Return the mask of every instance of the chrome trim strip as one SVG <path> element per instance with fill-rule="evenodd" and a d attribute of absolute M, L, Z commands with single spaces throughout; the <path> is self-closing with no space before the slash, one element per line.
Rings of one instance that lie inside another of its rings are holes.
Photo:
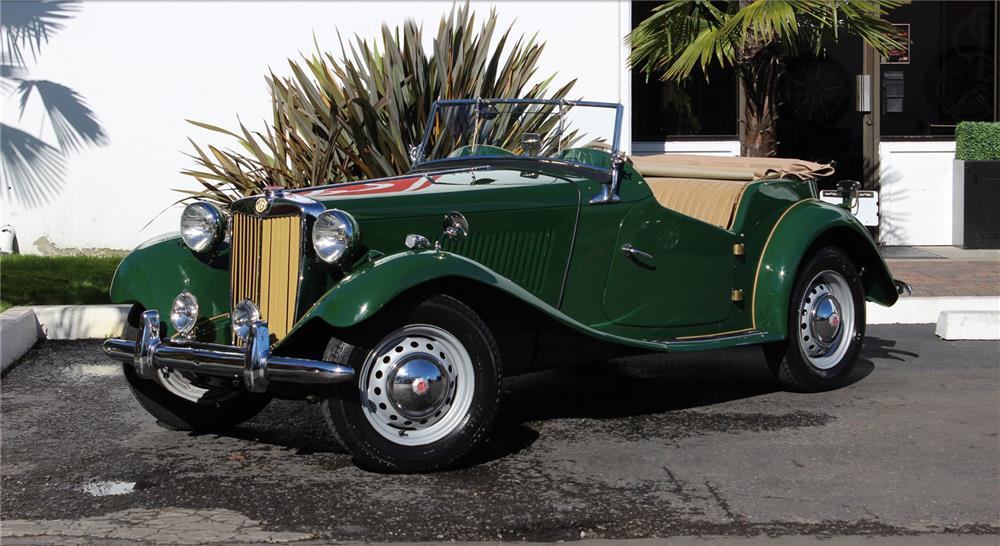
<path fill-rule="evenodd" d="M 103 346 L 105 353 L 118 360 L 134 365 L 138 375 L 146 380 L 155 378 L 157 371 L 164 368 L 174 371 L 186 371 L 199 374 L 237 378 L 242 376 L 244 388 L 251 392 L 266 392 L 271 382 L 316 385 L 327 385 L 351 380 L 356 372 L 350 367 L 331 362 L 285 357 L 271 355 L 267 322 L 257 321 L 253 324 L 245 349 L 226 345 L 159 339 L 159 313 L 153 309 L 142 313 L 142 327 L 138 342 L 124 339 L 108 339 Z"/>

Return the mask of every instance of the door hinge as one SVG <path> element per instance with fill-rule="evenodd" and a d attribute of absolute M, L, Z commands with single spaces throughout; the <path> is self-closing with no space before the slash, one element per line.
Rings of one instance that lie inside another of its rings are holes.
<path fill-rule="evenodd" d="M 743 301 L 743 289 L 733 289 L 731 293 L 731 300 L 734 302 L 739 302 Z"/>
<path fill-rule="evenodd" d="M 734 243 L 733 246 L 733 256 L 740 256 L 744 255 L 745 251 L 745 245 L 742 243 Z"/>

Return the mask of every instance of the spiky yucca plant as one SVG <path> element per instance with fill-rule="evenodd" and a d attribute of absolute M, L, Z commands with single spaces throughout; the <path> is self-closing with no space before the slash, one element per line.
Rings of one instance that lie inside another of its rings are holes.
<path fill-rule="evenodd" d="M 263 132 L 252 132 L 241 124 L 238 133 L 194 120 L 191 124 L 235 138 L 242 152 L 194 143 L 196 167 L 182 172 L 197 179 L 205 189 L 200 191 L 178 190 L 194 198 L 226 203 L 270 185 L 297 188 L 405 173 L 410 168 L 409 146 L 420 144 L 433 101 L 437 99 L 488 97 L 565 98 L 575 79 L 546 96 L 554 75 L 534 83 L 538 60 L 545 46 L 534 37 L 520 38 L 502 55 L 511 37 L 511 26 L 493 44 L 498 20 L 494 11 L 479 27 L 467 3 L 442 17 L 429 54 L 422 46 L 422 29 L 412 20 L 395 29 L 382 25 L 380 46 L 355 36 L 347 51 L 342 44 L 339 58 L 319 50 L 300 61 L 290 60 L 291 77 L 279 77 L 271 73 L 266 77 L 272 99 L 272 120 Z M 511 124 L 509 131 L 524 131 L 524 125 Z M 540 129 L 553 131 L 554 120 Z M 502 140 L 514 142 L 516 134 Z M 436 133 L 433 137 L 445 138 L 446 134 Z"/>

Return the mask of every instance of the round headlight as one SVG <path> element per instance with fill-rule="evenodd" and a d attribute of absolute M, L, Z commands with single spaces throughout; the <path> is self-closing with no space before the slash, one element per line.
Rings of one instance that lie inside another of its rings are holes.
<path fill-rule="evenodd" d="M 224 237 L 225 227 L 225 216 L 219 208 L 207 202 L 197 202 L 189 205 L 185 208 L 181 216 L 180 229 L 181 235 L 186 245 L 196 252 L 202 252 L 210 249 Z"/>
<path fill-rule="evenodd" d="M 260 319 L 260 313 L 258 308 L 248 299 L 244 299 L 233 308 L 230 318 L 233 331 L 237 338 L 241 340 L 246 341 L 250 333 L 250 325 L 254 322 Z"/>
<path fill-rule="evenodd" d="M 312 241 L 315 252 L 324 262 L 331 263 L 339 261 L 352 250 L 357 243 L 360 233 L 357 223 L 350 214 L 336 209 L 330 209 L 318 215 L 313 227 L 312 236 Z"/>
<path fill-rule="evenodd" d="M 193 330 L 197 321 L 199 314 L 199 306 L 196 296 L 185 290 L 180 293 L 175 299 L 172 306 L 170 315 L 171 321 L 176 331 L 182 334 L 188 334 Z"/>

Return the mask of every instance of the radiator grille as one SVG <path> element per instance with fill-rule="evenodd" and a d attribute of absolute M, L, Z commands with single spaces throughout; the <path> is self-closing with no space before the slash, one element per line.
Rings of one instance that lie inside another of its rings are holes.
<path fill-rule="evenodd" d="M 247 214 L 235 213 L 232 220 L 231 275 L 231 308 L 244 299 L 249 299 L 259 307 L 263 319 L 268 322 L 269 331 L 280 340 L 288 333 L 295 321 L 296 306 L 299 284 L 301 241 L 300 216 L 291 216 L 260 218 Z"/>

